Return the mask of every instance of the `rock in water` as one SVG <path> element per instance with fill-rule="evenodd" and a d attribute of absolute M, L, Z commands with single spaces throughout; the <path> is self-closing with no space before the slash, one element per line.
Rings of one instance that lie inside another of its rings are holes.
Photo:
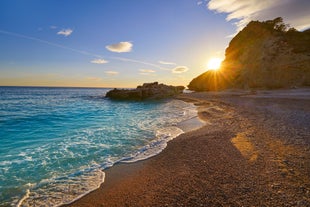
<path fill-rule="evenodd" d="M 155 83 L 145 83 L 141 86 L 139 86 L 135 89 L 114 89 L 107 92 L 106 97 L 113 99 L 122 100 L 136 100 L 155 99 L 162 99 L 172 97 L 182 93 L 185 88 L 184 86 L 170 86 L 163 84 L 158 84 L 158 82 L 153 82 Z"/>

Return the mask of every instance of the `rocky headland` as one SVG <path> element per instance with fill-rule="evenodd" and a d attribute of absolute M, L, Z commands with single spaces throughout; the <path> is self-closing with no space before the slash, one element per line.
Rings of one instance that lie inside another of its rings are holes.
<path fill-rule="evenodd" d="M 116 88 L 108 92 L 107 91 L 106 97 L 111 98 L 109 99 L 124 100 L 140 100 L 157 99 L 161 99 L 173 97 L 177 95 L 182 93 L 185 88 L 184 86 L 173 86 L 162 84 L 157 83 L 159 82 L 154 82 L 152 83 L 145 83 L 141 86 L 139 86 L 135 89 L 116 89 Z"/>
<path fill-rule="evenodd" d="M 189 89 L 195 91 L 213 91 L 234 88 L 249 89 L 253 88 L 266 89 L 289 88 L 301 87 L 306 86 L 310 86 L 310 30 L 300 32 L 293 28 L 289 28 L 283 21 L 281 17 L 275 19 L 262 22 L 256 21 L 251 22 L 231 40 L 228 47 L 225 52 L 225 58 L 219 71 L 208 71 L 193 79 L 188 86 Z"/>

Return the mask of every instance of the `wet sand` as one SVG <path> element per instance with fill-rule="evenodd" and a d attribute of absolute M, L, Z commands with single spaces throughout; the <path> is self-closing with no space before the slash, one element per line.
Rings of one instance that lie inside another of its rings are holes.
<path fill-rule="evenodd" d="M 71 204 L 69 206 L 178 206 L 310 206 L 310 89 L 304 89 L 293 91 L 233 91 L 217 93 L 198 93 L 184 94 L 178 97 L 183 100 L 195 103 L 199 110 L 199 117 L 205 121 L 206 125 L 197 130 L 186 133 L 169 142 L 167 148 L 160 154 L 147 160 L 129 164 L 119 164 L 105 171 L 106 179 L 101 187 Z"/>

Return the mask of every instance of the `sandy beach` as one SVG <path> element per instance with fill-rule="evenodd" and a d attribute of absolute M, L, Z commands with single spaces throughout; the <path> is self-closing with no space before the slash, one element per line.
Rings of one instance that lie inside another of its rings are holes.
<path fill-rule="evenodd" d="M 167 148 L 160 154 L 150 159 L 130 164 L 119 164 L 105 171 L 106 175 L 105 181 L 101 187 L 68 206 L 162 206 L 310 206 L 310 88 L 294 90 L 259 91 L 233 91 L 216 93 L 212 92 L 193 93 L 180 95 L 179 99 L 191 102 L 198 106 L 199 116 L 206 124 L 199 129 L 185 133 L 169 142 Z"/>

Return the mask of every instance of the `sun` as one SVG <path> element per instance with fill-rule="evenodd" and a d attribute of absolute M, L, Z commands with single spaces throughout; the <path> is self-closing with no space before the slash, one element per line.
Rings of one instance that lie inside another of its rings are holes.
<path fill-rule="evenodd" d="M 222 60 L 221 58 L 213 58 L 209 59 L 209 60 L 207 64 L 207 69 L 210 70 L 218 70 L 220 68 Z"/>

